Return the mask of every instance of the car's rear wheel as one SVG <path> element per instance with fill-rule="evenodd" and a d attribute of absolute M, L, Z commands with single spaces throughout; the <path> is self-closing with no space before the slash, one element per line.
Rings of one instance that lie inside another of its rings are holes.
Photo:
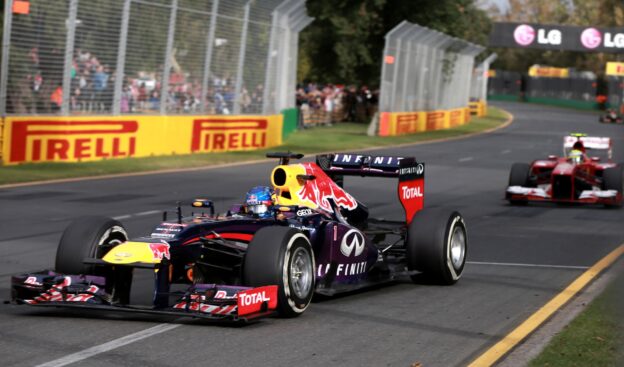
<path fill-rule="evenodd" d="M 304 312 L 310 303 L 314 292 L 315 280 L 315 264 L 313 251 L 309 239 L 302 233 L 296 229 L 285 227 L 265 227 L 256 232 L 246 252 L 243 269 L 243 284 L 250 286 L 278 285 L 278 311 L 280 316 L 287 317 L 297 316 Z"/>
<path fill-rule="evenodd" d="M 623 173 L 622 166 L 617 166 L 619 167 L 608 168 L 603 171 L 603 190 L 615 190 L 622 196 L 624 187 L 623 184 Z M 619 203 L 613 204 L 608 204 L 607 207 L 619 207 L 623 206 L 621 200 Z"/>
<path fill-rule="evenodd" d="M 467 252 L 467 235 L 466 226 L 462 216 L 459 212 L 441 208 L 423 209 L 415 215 L 408 229 L 406 254 L 408 269 L 421 272 L 432 282 L 445 285 L 451 285 L 458 281 L 462 274 L 465 265 Z M 411 276 L 414 281 L 418 280 L 418 276 Z"/>
<path fill-rule="evenodd" d="M 525 163 L 514 163 L 512 166 L 509 177 L 509 187 L 514 186 L 531 187 L 530 176 L 530 165 Z M 511 194 L 507 193 L 506 196 L 511 204 L 517 204 L 522 205 L 527 203 L 527 200 L 513 200 Z"/>

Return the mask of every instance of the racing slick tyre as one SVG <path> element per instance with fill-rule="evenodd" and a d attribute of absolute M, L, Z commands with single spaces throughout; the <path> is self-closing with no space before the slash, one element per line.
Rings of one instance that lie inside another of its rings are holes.
<path fill-rule="evenodd" d="M 287 227 L 264 227 L 257 231 L 248 247 L 244 260 L 243 271 L 243 284 L 250 286 L 278 285 L 278 314 L 283 317 L 293 317 L 298 316 L 304 312 L 310 303 L 315 289 L 315 262 L 312 247 L 308 238 L 298 230 Z"/>
<path fill-rule="evenodd" d="M 623 181 L 623 175 L 622 166 L 617 166 L 619 167 L 608 168 L 603 171 L 603 190 L 616 190 L 621 196 L 624 190 Z M 622 202 L 614 204 L 606 204 L 607 207 L 622 207 Z"/>
<path fill-rule="evenodd" d="M 64 231 L 57 249 L 55 264 L 55 270 L 60 273 L 67 274 L 95 274 L 95 268 L 93 265 L 83 264 L 84 258 L 93 258 L 100 259 L 111 249 L 117 245 L 127 241 L 128 237 L 126 230 L 121 223 L 110 218 L 99 216 L 88 216 L 79 219 L 71 223 Z"/>
<path fill-rule="evenodd" d="M 509 177 L 509 187 L 513 186 L 532 187 L 529 176 L 530 170 L 530 165 L 525 163 L 514 163 L 512 166 Z M 511 204 L 527 204 L 527 200 L 512 200 L 510 194 L 507 194 L 507 198 Z"/>
<path fill-rule="evenodd" d="M 408 229 L 406 254 L 408 270 L 416 270 L 423 273 L 429 280 L 435 283 L 445 285 L 451 285 L 457 282 L 463 271 L 466 259 L 467 247 L 467 235 L 465 223 L 460 213 L 445 208 L 423 209 L 415 215 Z M 412 280 L 416 282 L 418 277 L 412 274 Z"/>

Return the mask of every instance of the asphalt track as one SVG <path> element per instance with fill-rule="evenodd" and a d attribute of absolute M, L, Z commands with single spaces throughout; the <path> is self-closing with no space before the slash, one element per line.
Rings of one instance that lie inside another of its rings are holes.
<path fill-rule="evenodd" d="M 408 366 L 419 361 L 424 366 L 456 366 L 468 364 L 568 286 L 574 279 L 624 241 L 624 209 L 609 210 L 597 207 L 534 205 L 513 208 L 502 199 L 511 164 L 560 153 L 564 133 L 580 132 L 613 138 L 615 161 L 624 162 L 624 126 L 599 125 L 595 115 L 548 107 L 510 103 L 499 105 L 514 114 L 514 124 L 495 132 L 459 140 L 374 151 L 379 154 L 413 155 L 426 163 L 426 206 L 451 206 L 460 210 L 468 222 L 469 240 L 468 262 L 463 278 L 455 286 L 447 287 L 403 282 L 337 298 L 315 301 L 302 317 L 294 319 L 268 319 L 246 327 L 213 326 L 200 321 L 60 310 L 49 311 L 4 304 L 0 304 L 0 365 L 7 366 L 62 365 L 61 361 L 78 361 L 72 365 L 91 366 L 186 366 L 223 366 L 227 365 L 306 366 L 330 365 L 353 366 Z M 250 186 L 267 183 L 272 162 L 261 164 L 205 170 L 0 189 L 0 299 L 8 299 L 10 274 L 52 267 L 58 238 L 71 219 L 88 214 L 101 214 L 119 218 L 134 236 L 148 231 L 159 219 L 161 210 L 198 196 L 211 197 L 222 210 L 229 203 L 238 202 Z M 403 214 L 396 200 L 396 183 L 390 179 L 346 179 L 346 189 L 371 207 L 375 216 L 400 219 Z M 147 274 L 137 281 L 150 286 Z M 137 300 L 148 293 L 137 291 Z"/>

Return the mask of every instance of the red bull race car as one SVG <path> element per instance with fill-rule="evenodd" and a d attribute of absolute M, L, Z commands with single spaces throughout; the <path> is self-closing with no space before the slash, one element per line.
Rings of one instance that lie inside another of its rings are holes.
<path fill-rule="evenodd" d="M 163 212 L 163 219 L 148 235 L 131 239 L 120 222 L 106 217 L 84 217 L 73 222 L 64 232 L 57 249 L 55 269 L 12 276 L 12 299 L 14 303 L 40 307 L 53 306 L 185 316 L 221 321 L 248 321 L 275 314 L 287 317 L 298 316 L 307 309 L 314 294 L 333 295 L 406 277 L 416 280 L 424 277 L 438 284 L 450 285 L 458 281 L 463 272 L 467 250 L 466 223 L 457 211 L 443 208 L 423 209 L 425 164 L 408 157 L 337 154 L 318 155 L 314 163 L 289 163 L 293 159 L 301 159 L 303 155 L 288 153 L 275 153 L 266 155 L 280 161 L 270 174 L 271 187 L 256 187 L 247 194 L 245 204 L 235 205 L 225 214 L 215 214 L 213 202 L 204 198 L 192 202 L 195 212 L 185 217 L 179 204 L 173 219 Z M 344 176 L 385 177 L 396 180 L 398 198 L 404 208 L 405 220 L 397 221 L 370 218 L 368 208 L 343 189 Z M 153 274 L 154 282 L 152 302 L 147 305 L 133 304 L 130 300 L 133 272 L 137 268 L 149 269 Z M 173 285 L 183 289 L 176 292 Z"/>
<path fill-rule="evenodd" d="M 511 169 L 508 186 L 506 190 L 506 199 L 512 204 L 525 204 L 530 201 L 566 203 L 601 204 L 610 207 L 621 207 L 623 200 L 623 189 L 622 166 L 611 161 L 612 155 L 611 139 L 607 137 L 590 137 L 583 134 L 573 134 L 565 137 L 563 147 L 564 154 L 561 158 L 553 155 L 544 160 L 535 160 L 531 164 L 521 163 L 514 163 Z M 602 153 L 602 157 L 597 156 Z"/>

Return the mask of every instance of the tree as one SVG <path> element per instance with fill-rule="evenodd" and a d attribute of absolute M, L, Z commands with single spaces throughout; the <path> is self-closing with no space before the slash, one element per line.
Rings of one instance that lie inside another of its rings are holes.
<path fill-rule="evenodd" d="M 384 35 L 403 20 L 405 20 L 440 31 L 453 36 L 481 44 L 485 43 L 490 26 L 490 21 L 485 11 L 477 8 L 473 0 L 358 0 L 308 0 L 307 5 L 308 13 L 317 20 L 301 33 L 301 41 L 299 65 L 299 80 L 312 80 L 322 82 L 347 83 L 378 85 L 380 76 L 382 53 L 384 45 Z"/>

